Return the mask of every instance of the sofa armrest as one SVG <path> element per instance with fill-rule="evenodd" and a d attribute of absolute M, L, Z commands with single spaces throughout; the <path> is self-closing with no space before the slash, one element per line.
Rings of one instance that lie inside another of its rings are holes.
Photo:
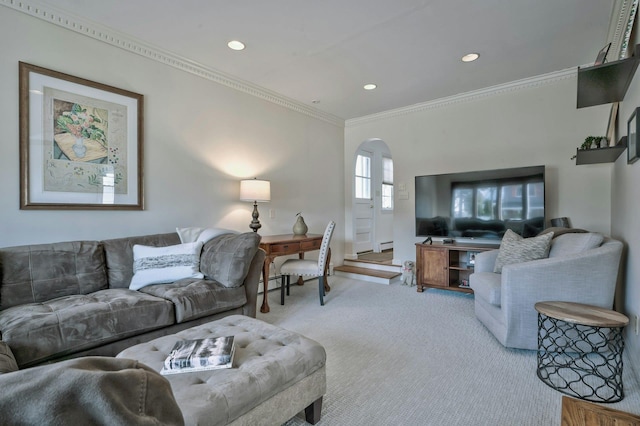
<path fill-rule="evenodd" d="M 499 251 L 498 249 L 494 250 L 484 251 L 477 254 L 475 258 L 474 272 L 493 272 L 495 264 Z"/>
<path fill-rule="evenodd" d="M 124 425 L 149 424 L 183 425 L 184 421 L 182 413 L 176 401 L 170 383 L 157 372 L 135 360 L 104 357 L 84 357 L 12 372 L 0 375 L 0 386 L 2 393 L 0 400 L 0 409 L 3 424 L 42 424 L 47 419 L 50 423 L 61 424 L 120 424 Z"/>
<path fill-rule="evenodd" d="M 251 263 L 246 277 L 244 281 L 244 286 L 248 303 L 243 308 L 243 314 L 255 318 L 257 313 L 256 306 L 257 308 L 257 297 L 260 279 L 263 269 L 266 252 L 262 249 L 258 249 Z"/>

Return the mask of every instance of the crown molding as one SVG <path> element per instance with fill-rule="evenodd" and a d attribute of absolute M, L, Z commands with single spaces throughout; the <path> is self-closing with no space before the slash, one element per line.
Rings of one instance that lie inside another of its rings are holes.
<path fill-rule="evenodd" d="M 92 21 L 71 14 L 34 0 L 0 0 L 1 5 L 94 39 L 130 52 L 164 64 L 214 82 L 248 94 L 302 114 L 318 119 L 339 127 L 344 127 L 344 119 L 308 106 L 269 90 L 242 80 L 218 70 L 213 69 L 137 39 L 113 29 Z"/>
<path fill-rule="evenodd" d="M 351 127 L 377 121 L 443 107 L 451 105 L 475 100 L 514 91 L 532 88 L 554 83 L 558 81 L 577 77 L 577 67 L 563 70 L 529 78 L 489 87 L 473 91 L 455 95 L 409 106 L 386 111 L 379 113 L 352 119 L 346 120 L 345 127 Z"/>
<path fill-rule="evenodd" d="M 629 50 L 625 41 L 630 34 L 633 25 L 633 21 L 630 16 L 637 14 L 638 0 L 614 0 L 607 41 L 612 43 L 609 52 L 610 61 L 626 58 Z"/>

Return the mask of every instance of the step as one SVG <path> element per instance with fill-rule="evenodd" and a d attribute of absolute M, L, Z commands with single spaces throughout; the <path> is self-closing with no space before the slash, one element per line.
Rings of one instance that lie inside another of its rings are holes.
<path fill-rule="evenodd" d="M 334 274 L 340 276 L 365 281 L 382 284 L 389 285 L 400 278 L 401 274 L 400 272 L 395 272 L 355 266 L 345 265 L 334 267 Z"/>
<path fill-rule="evenodd" d="M 375 262 L 363 260 L 349 259 L 344 259 L 344 266 L 351 266 L 377 270 L 391 272 L 396 272 L 401 273 L 402 269 L 401 265 L 396 265 L 382 264 Z"/>

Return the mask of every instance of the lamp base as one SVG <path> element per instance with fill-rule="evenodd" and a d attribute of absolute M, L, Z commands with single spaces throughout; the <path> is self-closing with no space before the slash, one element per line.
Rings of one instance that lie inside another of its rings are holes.
<path fill-rule="evenodd" d="M 261 228 L 261 224 L 258 219 L 259 217 L 259 213 L 257 207 L 257 202 L 254 202 L 254 208 L 252 214 L 252 218 L 253 218 L 249 226 L 254 231 L 252 232 L 257 232 L 258 229 Z"/>

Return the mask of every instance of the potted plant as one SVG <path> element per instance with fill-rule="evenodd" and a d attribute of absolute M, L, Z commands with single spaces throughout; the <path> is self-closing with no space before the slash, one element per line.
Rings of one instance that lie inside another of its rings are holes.
<path fill-rule="evenodd" d="M 595 149 L 599 148 L 603 148 L 608 146 L 608 139 L 604 136 L 588 136 L 580 147 L 581 150 Z"/>

